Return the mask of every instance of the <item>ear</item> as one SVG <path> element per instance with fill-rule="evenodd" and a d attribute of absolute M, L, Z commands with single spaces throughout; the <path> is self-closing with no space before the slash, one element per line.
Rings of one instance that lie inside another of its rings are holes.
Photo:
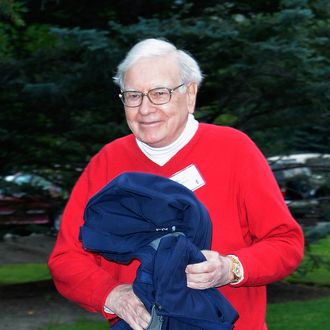
<path fill-rule="evenodd" d="M 190 113 L 194 113 L 196 101 L 197 93 L 198 89 L 197 84 L 196 82 L 191 82 L 187 87 L 186 96 L 187 94 L 187 104 L 189 112 Z"/>

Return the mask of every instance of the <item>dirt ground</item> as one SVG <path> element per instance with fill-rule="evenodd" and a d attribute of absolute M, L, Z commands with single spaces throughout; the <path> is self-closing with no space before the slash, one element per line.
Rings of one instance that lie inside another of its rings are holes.
<path fill-rule="evenodd" d="M 0 311 L 1 329 L 12 330 L 41 330 L 45 329 L 45 325 L 51 322 L 59 324 L 69 323 L 79 318 L 84 318 L 102 320 L 101 316 L 92 314 L 84 310 L 78 306 L 66 300 L 58 294 L 51 281 L 4 286 L 0 286 Z M 33 263 L 46 262 L 49 254 L 55 242 L 55 238 L 47 235 L 38 234 L 29 236 L 15 237 L 10 237 L 0 242 L 0 264 Z M 290 285 L 282 283 L 276 283 L 268 287 L 268 299 L 269 303 L 290 300 L 300 300 L 313 299 L 324 296 L 330 296 L 330 288 L 319 288 L 311 286 Z"/>

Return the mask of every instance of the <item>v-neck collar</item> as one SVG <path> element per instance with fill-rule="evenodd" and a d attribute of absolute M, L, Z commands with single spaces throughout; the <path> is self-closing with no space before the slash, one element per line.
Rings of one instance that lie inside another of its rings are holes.
<path fill-rule="evenodd" d="M 134 157 L 137 162 L 143 162 L 148 169 L 152 172 L 172 172 L 172 170 L 176 168 L 178 162 L 180 162 L 186 158 L 190 154 L 190 150 L 195 144 L 199 138 L 201 131 L 201 126 L 200 123 L 196 132 L 189 142 L 181 149 L 170 159 L 163 165 L 159 165 L 146 156 L 142 151 L 137 144 L 135 137 L 132 135 L 132 141 L 134 145 L 135 152 L 134 152 Z"/>

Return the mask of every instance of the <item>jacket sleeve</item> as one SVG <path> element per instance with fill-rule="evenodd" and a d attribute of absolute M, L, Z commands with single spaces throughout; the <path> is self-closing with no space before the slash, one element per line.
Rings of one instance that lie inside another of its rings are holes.
<path fill-rule="evenodd" d="M 239 200 L 241 214 L 249 229 L 249 239 L 248 246 L 232 253 L 239 257 L 244 269 L 244 280 L 236 286 L 255 286 L 268 284 L 283 279 L 294 271 L 299 265 L 303 257 L 304 249 L 304 238 L 302 230 L 300 226 L 293 218 L 286 204 L 271 170 L 265 158 L 256 146 L 252 142 L 241 159 L 242 169 L 240 179 L 240 202 Z"/>
<path fill-rule="evenodd" d="M 119 284 L 117 274 L 117 264 L 113 263 L 105 270 L 101 263 L 101 257 L 97 255 L 84 250 L 79 239 L 79 231 L 83 221 L 83 213 L 88 199 L 106 183 L 106 157 L 96 156 L 92 160 L 79 179 L 74 187 L 69 200 L 66 206 L 61 223 L 61 227 L 53 250 L 49 258 L 48 265 L 57 290 L 66 298 L 80 305 L 89 311 L 102 313 L 105 318 L 112 318 L 116 316 L 104 312 L 104 303 L 108 294 L 113 288 Z"/>

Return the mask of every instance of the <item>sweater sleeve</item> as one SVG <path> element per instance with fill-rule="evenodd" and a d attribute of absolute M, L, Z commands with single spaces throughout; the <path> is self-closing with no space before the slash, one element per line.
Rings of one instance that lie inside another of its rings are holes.
<path fill-rule="evenodd" d="M 105 184 L 106 170 L 106 161 L 105 157 L 97 156 L 92 160 L 79 179 L 74 187 L 69 200 L 66 206 L 61 223 L 61 227 L 53 250 L 48 261 L 48 265 L 57 290 L 66 298 L 80 305 L 89 311 L 102 313 L 106 319 L 112 318 L 116 316 L 104 312 L 104 303 L 109 292 L 116 286 L 120 284 L 118 280 L 117 271 L 117 264 L 113 263 L 106 269 L 102 266 L 101 257 L 97 255 L 84 250 L 79 239 L 79 231 L 83 221 L 83 214 L 88 198 Z"/>
<path fill-rule="evenodd" d="M 248 224 L 250 241 L 247 247 L 233 252 L 240 260 L 244 268 L 244 280 L 236 286 L 255 286 L 268 284 L 272 282 L 280 280 L 292 273 L 298 266 L 303 258 L 304 244 L 304 238 L 302 230 L 300 226 L 293 218 L 286 204 L 271 170 L 265 158 L 256 146 L 251 142 L 241 161 L 243 169 L 240 178 L 240 205 L 241 215 Z"/>

